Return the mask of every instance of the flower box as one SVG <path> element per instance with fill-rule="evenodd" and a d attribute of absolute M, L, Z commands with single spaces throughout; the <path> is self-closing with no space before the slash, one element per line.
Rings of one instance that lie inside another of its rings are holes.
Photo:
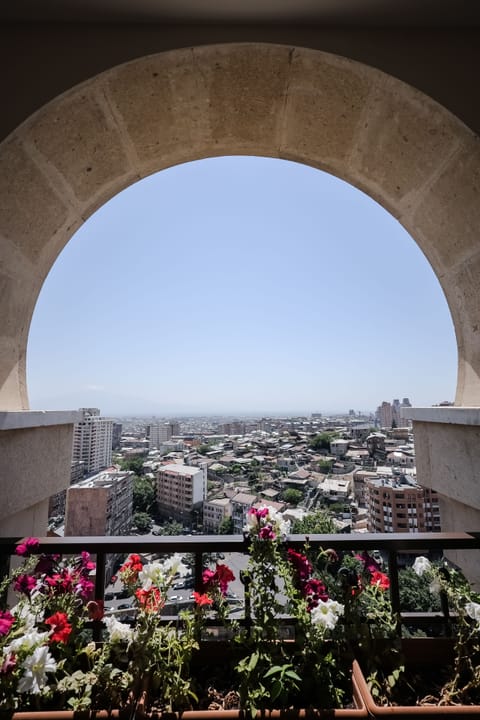
<path fill-rule="evenodd" d="M 429 718 L 435 718 L 445 716 L 449 718 L 480 717 L 480 705 L 440 704 L 433 701 L 429 704 L 407 705 L 381 705 L 377 703 L 372 694 L 359 662 L 355 661 L 353 665 L 353 676 L 356 686 L 360 692 L 369 715 L 375 718 L 391 717 L 400 720 L 414 717 Z M 453 662 L 454 654 L 454 641 L 449 638 L 414 638 L 402 640 L 402 650 L 405 661 L 406 673 L 413 673 L 415 677 L 421 679 L 422 675 L 439 675 L 442 669 Z M 425 695 L 418 684 L 419 695 Z"/>

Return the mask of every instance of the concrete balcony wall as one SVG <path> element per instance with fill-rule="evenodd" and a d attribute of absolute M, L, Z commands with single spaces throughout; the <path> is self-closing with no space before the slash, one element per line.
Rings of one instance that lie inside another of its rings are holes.
<path fill-rule="evenodd" d="M 417 480 L 422 486 L 435 489 L 439 493 L 442 531 L 448 532 L 463 531 L 476 531 L 480 526 L 480 407 L 431 407 L 429 408 L 413 408 L 404 410 L 404 418 L 413 420 L 416 456 Z M 467 551 L 449 551 L 448 555 L 451 560 L 461 566 L 473 582 L 480 586 L 480 569 L 472 554 Z"/>
<path fill-rule="evenodd" d="M 69 485 L 72 449 L 73 425 L 79 418 L 79 412 L 1 412 L 0 420 L 0 536 L 47 535 L 48 501 L 50 496 L 64 489 Z"/>

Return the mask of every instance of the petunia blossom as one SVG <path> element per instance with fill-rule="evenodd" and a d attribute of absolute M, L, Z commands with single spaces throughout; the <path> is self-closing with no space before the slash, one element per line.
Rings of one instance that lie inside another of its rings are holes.
<path fill-rule="evenodd" d="M 326 601 L 319 601 L 318 605 L 311 611 L 311 620 L 314 625 L 317 625 L 325 629 L 334 630 L 339 618 L 344 612 L 344 606 L 336 601 L 330 599 Z"/>
<path fill-rule="evenodd" d="M 390 586 L 390 582 L 389 578 L 386 574 L 379 571 L 374 571 L 371 575 L 370 584 L 378 587 L 382 590 L 387 590 Z"/>
<path fill-rule="evenodd" d="M 52 630 L 52 634 L 50 638 L 51 641 L 66 644 L 72 631 L 72 625 L 68 622 L 68 618 L 66 614 L 61 612 L 57 612 L 45 620 L 46 624 L 51 626 Z"/>
<path fill-rule="evenodd" d="M 472 601 L 465 604 L 465 610 L 468 616 L 472 619 L 480 626 L 480 604 L 476 603 Z"/>
<path fill-rule="evenodd" d="M 213 599 L 210 597 L 205 593 L 200 593 L 196 591 L 193 592 L 193 597 L 196 604 L 196 605 L 201 606 L 209 606 L 213 604 Z"/>
<path fill-rule="evenodd" d="M 0 611 L 0 637 L 8 634 L 11 628 L 15 621 L 15 617 L 8 611 L 3 611 L 5 612 Z"/>
<path fill-rule="evenodd" d="M 17 555 L 26 557 L 30 556 L 35 549 L 39 546 L 39 540 L 34 537 L 28 537 L 20 543 L 17 546 L 15 551 Z"/>
<path fill-rule="evenodd" d="M 414 572 L 420 577 L 431 570 L 432 566 L 430 562 L 426 557 L 422 556 L 418 556 L 415 560 L 413 567 Z"/>
<path fill-rule="evenodd" d="M 36 578 L 34 576 L 25 574 L 20 574 L 17 578 L 14 584 L 14 591 L 29 596 L 36 586 L 37 582 Z"/>
<path fill-rule="evenodd" d="M 24 670 L 24 673 L 20 679 L 17 688 L 18 692 L 23 693 L 40 694 L 41 690 L 47 683 L 47 673 L 56 671 L 57 665 L 47 646 L 40 646 L 34 650 L 34 652 L 24 660 L 21 666 Z"/>

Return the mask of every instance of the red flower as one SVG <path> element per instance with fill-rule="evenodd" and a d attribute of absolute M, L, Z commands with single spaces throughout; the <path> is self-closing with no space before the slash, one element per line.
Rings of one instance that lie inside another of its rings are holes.
<path fill-rule="evenodd" d="M 39 539 L 32 537 L 28 537 L 19 544 L 16 548 L 16 554 L 20 556 L 27 556 L 31 555 L 33 550 L 37 548 L 39 544 Z"/>
<path fill-rule="evenodd" d="M 223 595 L 225 595 L 227 591 L 228 587 L 228 583 L 234 581 L 235 577 L 232 571 L 226 564 L 221 564 L 217 565 L 215 573 L 218 579 L 218 584 Z"/>
<path fill-rule="evenodd" d="M 213 599 L 211 598 L 206 594 L 202 594 L 196 591 L 194 591 L 193 595 L 195 603 L 199 606 L 205 606 L 205 605 L 209 606 L 213 604 Z"/>
<path fill-rule="evenodd" d="M 53 630 L 53 633 L 50 638 L 52 642 L 67 643 L 69 637 L 73 627 L 69 624 L 67 616 L 65 613 L 58 612 L 45 620 L 45 623 L 51 626 Z"/>
<path fill-rule="evenodd" d="M 388 577 L 386 574 L 379 571 L 372 572 L 370 581 L 371 585 L 375 585 L 382 590 L 387 590 L 390 586 L 390 582 Z"/>
<path fill-rule="evenodd" d="M 230 568 L 227 565 L 221 564 L 216 566 L 216 570 L 207 569 L 203 570 L 202 579 L 203 586 L 206 591 L 213 588 L 219 587 L 223 595 L 225 595 L 227 591 L 229 582 L 233 581 L 236 578 Z"/>
<path fill-rule="evenodd" d="M 303 583 L 307 581 L 311 574 L 312 570 L 312 566 L 307 557 L 301 554 L 290 548 L 288 550 L 288 558 L 292 564 L 293 564 L 297 581 L 302 585 Z"/>
<path fill-rule="evenodd" d="M 15 620 L 14 616 L 8 611 L 2 612 L 0 610 L 0 636 L 8 634 Z"/>
<path fill-rule="evenodd" d="M 126 584 L 134 583 L 137 581 L 139 572 L 143 569 L 143 565 L 140 556 L 137 554 L 131 554 L 124 564 L 120 567 L 119 571 L 122 581 Z"/>
<path fill-rule="evenodd" d="M 162 597 L 159 589 L 153 586 L 148 590 L 138 589 L 135 593 L 140 605 L 148 612 L 157 612 L 163 605 Z"/>
<path fill-rule="evenodd" d="M 104 616 L 104 601 L 99 599 L 94 601 L 89 601 L 86 606 L 90 620 L 102 620 Z"/>
<path fill-rule="evenodd" d="M 303 588 L 302 593 L 307 601 L 307 609 L 310 611 L 317 606 L 320 600 L 326 602 L 329 598 L 325 584 L 320 579 L 312 578 L 306 582 Z"/>

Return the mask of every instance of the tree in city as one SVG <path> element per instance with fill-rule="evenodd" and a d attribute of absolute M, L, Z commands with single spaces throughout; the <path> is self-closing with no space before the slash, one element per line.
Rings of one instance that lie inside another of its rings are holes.
<path fill-rule="evenodd" d="M 148 478 L 136 476 L 133 481 L 133 512 L 141 512 L 150 514 L 154 510 L 155 502 L 155 492 L 154 481 Z"/>
<path fill-rule="evenodd" d="M 209 444 L 202 444 L 197 448 L 197 452 L 202 455 L 205 455 L 210 451 L 211 447 Z"/>
<path fill-rule="evenodd" d="M 318 463 L 318 471 L 323 474 L 327 474 L 331 471 L 333 464 L 333 460 L 323 460 Z"/>
<path fill-rule="evenodd" d="M 233 534 L 233 519 L 230 517 L 228 517 L 223 519 L 219 526 L 218 530 L 218 534 L 226 535 Z"/>
<path fill-rule="evenodd" d="M 152 520 L 151 516 L 147 513 L 143 512 L 135 512 L 132 517 L 132 525 L 136 528 L 138 532 L 143 534 L 149 532 L 152 526 Z"/>
<path fill-rule="evenodd" d="M 135 456 L 137 457 L 123 459 L 120 464 L 121 470 L 129 471 L 133 471 L 137 475 L 143 475 L 143 465 L 146 459 L 142 456 Z"/>
<path fill-rule="evenodd" d="M 163 535 L 170 536 L 177 536 L 183 534 L 183 528 L 182 524 L 175 520 L 171 520 L 163 526 Z"/>
<path fill-rule="evenodd" d="M 287 503 L 291 505 L 296 506 L 301 502 L 303 498 L 303 494 L 300 490 L 292 488 L 288 488 L 283 491 L 282 496 L 282 500 Z"/>
<path fill-rule="evenodd" d="M 332 432 L 325 432 L 318 434 L 310 440 L 309 445 L 313 450 L 330 450 L 330 444 L 332 440 L 338 437 L 338 433 Z"/>
<path fill-rule="evenodd" d="M 338 533 L 332 516 L 327 510 L 319 509 L 307 515 L 301 520 L 295 520 L 293 524 L 291 532 L 294 534 L 325 534 Z"/>

